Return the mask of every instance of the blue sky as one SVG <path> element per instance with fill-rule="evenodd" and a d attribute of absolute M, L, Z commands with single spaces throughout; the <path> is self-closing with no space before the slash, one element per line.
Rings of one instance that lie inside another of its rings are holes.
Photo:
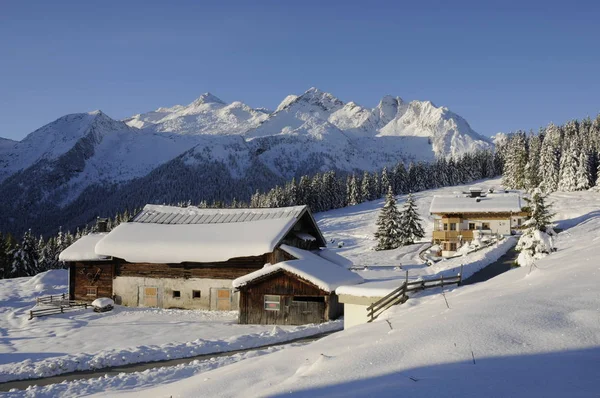
<path fill-rule="evenodd" d="M 354 101 L 365 106 L 374 106 L 387 93 L 409 100 L 422 99 L 446 106 L 467 119 L 475 130 L 485 135 L 520 129 L 535 129 L 552 121 L 558 123 L 600 113 L 600 52 L 597 47 L 600 31 L 598 2 L 503 2 L 496 5 L 483 4 L 492 2 L 409 2 L 345 1 L 341 2 L 283 1 L 230 2 L 186 1 L 169 2 L 139 1 L 52 1 L 30 2 L 0 0 L 0 136 L 18 139 L 65 114 L 101 109 L 115 119 L 161 107 L 188 103 L 207 90 L 228 102 L 239 100 L 255 107 L 274 108 L 287 94 L 303 92 L 313 86 L 332 93 L 344 101 Z"/>

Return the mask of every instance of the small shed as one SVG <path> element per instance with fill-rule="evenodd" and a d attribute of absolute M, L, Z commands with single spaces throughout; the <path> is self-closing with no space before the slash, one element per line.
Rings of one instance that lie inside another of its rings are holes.
<path fill-rule="evenodd" d="M 357 274 L 327 259 L 333 257 L 325 250 L 312 252 L 281 244 L 282 251 L 286 253 L 287 260 L 273 265 L 268 264 L 261 269 L 233 280 L 233 287 L 240 292 L 239 324 L 267 324 L 296 325 L 325 322 L 336 319 L 343 314 L 343 304 L 339 303 L 335 290 L 338 286 L 362 283 L 363 279 Z"/>

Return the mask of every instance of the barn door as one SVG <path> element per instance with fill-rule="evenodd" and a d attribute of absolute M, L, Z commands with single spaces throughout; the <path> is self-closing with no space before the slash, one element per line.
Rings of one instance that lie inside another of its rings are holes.
<path fill-rule="evenodd" d="M 229 289 L 217 289 L 217 302 L 216 309 L 220 311 L 230 311 L 231 309 L 231 290 Z"/>
<path fill-rule="evenodd" d="M 147 307 L 158 307 L 158 288 L 156 287 L 144 287 L 143 290 L 143 305 Z"/>

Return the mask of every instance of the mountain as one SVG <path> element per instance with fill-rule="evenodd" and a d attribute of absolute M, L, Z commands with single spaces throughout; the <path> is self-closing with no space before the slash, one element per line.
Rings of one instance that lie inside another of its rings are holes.
<path fill-rule="evenodd" d="M 473 150 L 491 148 L 491 143 L 473 131 L 463 118 L 428 101 L 405 102 L 399 97 L 385 96 L 375 108 L 365 108 L 353 102 L 345 103 L 331 94 L 312 88 L 300 95 L 288 95 L 274 112 L 253 108 L 240 102 L 227 103 L 207 92 L 188 105 L 178 105 L 136 115 L 121 121 L 115 120 L 100 111 L 67 115 L 33 132 L 20 142 L 0 141 L 0 189 L 5 199 L 0 204 L 0 231 L 8 230 L 18 233 L 30 227 L 39 232 L 51 231 L 62 225 L 70 227 L 90 221 L 97 215 L 107 215 L 125 207 L 132 208 L 148 202 L 160 203 L 182 201 L 247 199 L 257 189 L 264 190 L 293 177 L 331 170 L 346 172 L 372 171 L 398 162 L 429 161 L 438 156 L 457 156 Z"/>
<path fill-rule="evenodd" d="M 168 132 L 180 134 L 187 134 L 200 135 L 204 134 L 217 135 L 223 135 L 242 134 L 250 128 L 257 126 L 264 120 L 268 118 L 270 112 L 262 109 L 254 109 L 238 101 L 227 104 L 215 96 L 209 93 L 205 93 L 187 106 L 177 105 L 170 108 L 160 108 L 151 112 L 136 115 L 124 121 L 130 126 L 142 129 L 147 128 L 157 132 Z"/>
<path fill-rule="evenodd" d="M 6 138 L 0 137 L 0 150 L 4 150 L 12 147 L 16 142 L 16 141 Z"/>

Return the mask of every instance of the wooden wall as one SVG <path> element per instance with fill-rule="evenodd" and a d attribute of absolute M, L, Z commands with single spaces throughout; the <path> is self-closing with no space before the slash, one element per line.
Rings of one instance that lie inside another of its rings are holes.
<path fill-rule="evenodd" d="M 70 284 L 69 288 L 70 298 L 74 300 L 92 301 L 99 297 L 112 297 L 113 293 L 113 279 L 115 272 L 115 264 L 111 262 L 77 262 L 70 263 L 69 270 Z M 87 287 L 97 287 L 97 293 L 96 297 L 87 295 Z"/>
<path fill-rule="evenodd" d="M 155 278 L 185 278 L 235 279 L 254 271 L 260 269 L 267 263 L 277 258 L 281 253 L 274 252 L 259 256 L 235 258 L 225 262 L 205 263 L 158 264 L 146 263 L 127 263 L 123 262 L 117 265 L 116 272 L 116 276 L 140 277 Z"/>
<path fill-rule="evenodd" d="M 331 311 L 330 307 L 331 295 L 308 282 L 304 281 L 285 271 L 281 270 L 251 283 L 240 289 L 240 324 L 269 324 L 298 325 L 312 323 L 321 323 L 331 319 L 329 315 L 338 315 L 339 310 L 336 296 L 335 301 L 335 309 Z M 264 295 L 280 295 L 280 311 L 272 311 L 264 309 Z M 322 302 L 302 301 L 295 301 L 293 297 L 304 297 L 321 298 Z"/>
<path fill-rule="evenodd" d="M 97 297 L 113 297 L 113 279 L 118 276 L 129 277 L 162 278 L 176 278 L 187 279 L 191 278 L 224 279 L 232 280 L 262 268 L 267 263 L 274 264 L 281 261 L 294 260 L 293 256 L 278 248 L 273 252 L 258 256 L 242 257 L 231 259 L 225 262 L 203 263 L 163 264 L 139 263 L 128 263 L 119 259 L 115 259 L 108 262 L 80 262 L 70 263 L 70 280 L 69 293 L 72 300 L 94 301 L 95 297 L 87 296 L 87 287 L 97 286 L 98 290 Z"/>

